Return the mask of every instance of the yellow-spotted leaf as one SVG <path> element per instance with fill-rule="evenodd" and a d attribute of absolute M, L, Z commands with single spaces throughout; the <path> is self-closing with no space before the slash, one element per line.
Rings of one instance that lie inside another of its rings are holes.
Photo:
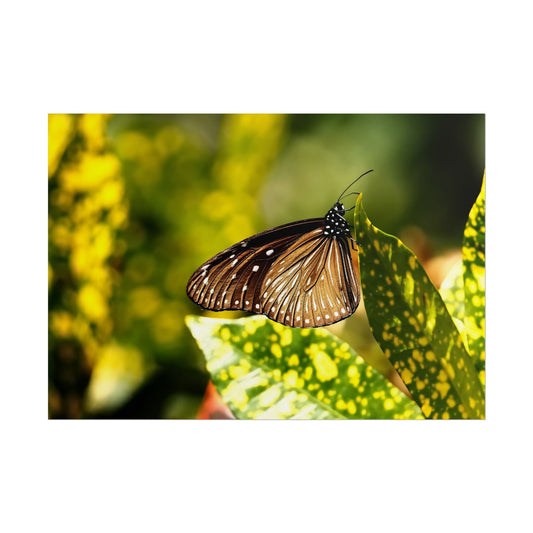
<path fill-rule="evenodd" d="M 462 336 L 463 344 L 468 352 L 468 339 L 466 335 L 464 323 L 465 315 L 464 289 L 463 276 L 463 263 L 460 259 L 450 270 L 445 278 L 442 282 L 439 291 L 444 302 L 454 322 L 457 329 Z"/>
<path fill-rule="evenodd" d="M 345 343 L 324 329 L 300 329 L 287 327 L 259 316 L 233 320 L 187 316 L 186 322 L 204 355 L 212 380 L 220 394 L 237 418 L 256 419 L 300 419 L 423 418 L 419 407 L 370 366 Z"/>
<path fill-rule="evenodd" d="M 475 203 L 470 212 L 464 233 L 462 253 L 463 257 L 463 272 L 465 307 L 465 333 L 468 340 L 468 348 L 474 360 L 480 375 L 480 379 L 484 382 L 485 362 L 485 176 L 483 180 L 481 191 Z"/>
<path fill-rule="evenodd" d="M 459 260 L 450 270 L 441 284 L 439 291 L 448 310 L 454 321 L 463 323 L 465 312 L 464 294 L 463 271 L 463 265 L 462 260 Z"/>
<path fill-rule="evenodd" d="M 368 220 L 362 204 L 362 195 L 358 196 L 355 212 L 361 280 L 365 306 L 373 334 L 383 351 L 395 367 L 426 418 L 484 418 L 484 394 L 472 359 L 465 348 L 461 336 L 440 295 L 413 253 L 395 237 L 381 232 Z"/>
<path fill-rule="evenodd" d="M 466 333 L 465 322 L 465 301 L 463 277 L 463 263 L 460 259 L 450 270 L 445 278 L 442 282 L 439 291 L 446 306 L 454 322 L 457 329 L 461 335 L 464 346 L 472 357 L 469 347 L 469 339 Z M 481 373 L 478 363 L 474 357 L 474 362 L 483 387 L 484 387 L 484 373 Z"/>

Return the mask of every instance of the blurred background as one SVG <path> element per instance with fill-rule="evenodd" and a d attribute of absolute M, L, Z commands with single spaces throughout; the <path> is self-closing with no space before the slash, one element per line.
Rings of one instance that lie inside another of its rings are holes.
<path fill-rule="evenodd" d="M 485 115 L 91 115 L 49 115 L 48 163 L 49 185 L 49 386 L 48 413 L 50 418 L 220 418 L 228 415 L 214 399 L 202 355 L 184 325 L 185 314 L 236 318 L 246 313 L 208 313 L 195 306 L 184 293 L 187 280 L 198 266 L 220 250 L 254 233 L 294 220 L 323 216 L 350 182 L 369 169 L 375 170 L 356 184 L 355 190 L 364 193 L 364 206 L 371 221 L 385 232 L 397 235 L 416 253 L 437 286 L 460 257 L 462 234 L 470 209 L 479 192 L 485 165 Z M 387 376 L 391 371 L 370 334 L 363 304 L 352 317 L 328 328 Z M 346 202 L 350 208 L 356 198 L 352 196 Z"/>

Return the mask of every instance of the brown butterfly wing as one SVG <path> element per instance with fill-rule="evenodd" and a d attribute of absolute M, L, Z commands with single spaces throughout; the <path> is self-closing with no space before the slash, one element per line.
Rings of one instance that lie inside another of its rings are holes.
<path fill-rule="evenodd" d="M 230 310 L 244 310 L 266 315 L 270 319 L 289 326 L 302 328 L 328 325 L 348 317 L 356 310 L 360 299 L 359 288 L 352 263 L 348 238 L 343 236 L 333 237 L 324 235 L 325 219 L 319 218 L 290 223 L 255 235 L 219 253 L 195 271 L 187 286 L 187 293 L 192 300 L 203 308 L 215 311 Z"/>
<path fill-rule="evenodd" d="M 332 324 L 346 318 L 355 312 L 360 300 L 360 292 L 351 258 L 349 241 L 345 238 L 323 238 L 323 230 L 319 228 L 301 237 L 285 250 L 284 254 L 276 259 L 267 273 L 261 289 L 262 308 L 261 312 L 273 320 L 294 327 L 317 327 Z"/>
<path fill-rule="evenodd" d="M 191 300 L 206 309 L 214 311 L 231 310 L 245 310 L 261 314 L 260 294 L 263 279 L 274 261 L 293 243 L 301 236 L 323 225 L 325 220 L 318 218 L 304 220 L 277 227 L 255 235 L 236 244 L 216 255 L 197 269 L 190 278 L 187 287 L 187 293 Z"/>

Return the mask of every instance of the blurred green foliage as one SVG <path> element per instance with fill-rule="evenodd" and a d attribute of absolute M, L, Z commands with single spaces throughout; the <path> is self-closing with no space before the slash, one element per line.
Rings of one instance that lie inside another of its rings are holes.
<path fill-rule="evenodd" d="M 49 115 L 49 416 L 55 418 L 103 417 L 128 418 L 194 418 L 208 381 L 204 359 L 184 326 L 185 314 L 200 312 L 186 297 L 184 287 L 195 268 L 215 253 L 245 237 L 278 224 L 324 215 L 347 184 L 370 167 L 376 171 L 358 183 L 358 191 L 364 191 L 366 208 L 375 223 L 388 232 L 397 234 L 414 227 L 423 229 L 425 255 L 461 246 L 463 227 L 479 190 L 484 167 L 484 115 Z M 362 306 L 353 317 L 330 328 L 385 374 L 391 370 L 372 358 L 375 347 Z M 203 313 L 207 316 L 236 318 L 237 313 Z"/>

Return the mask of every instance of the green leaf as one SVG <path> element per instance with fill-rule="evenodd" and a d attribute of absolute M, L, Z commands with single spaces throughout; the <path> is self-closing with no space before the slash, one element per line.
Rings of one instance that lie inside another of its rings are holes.
<path fill-rule="evenodd" d="M 482 383 L 484 383 L 485 365 L 485 176 L 483 180 L 481 191 L 471 211 L 465 228 L 462 253 L 463 257 L 463 274 L 465 301 L 465 331 L 468 342 L 468 348 L 475 361 Z"/>
<path fill-rule="evenodd" d="M 463 261 L 459 260 L 450 270 L 441 284 L 439 291 L 446 306 L 462 338 L 465 349 L 472 355 L 469 346 L 469 339 L 466 333 L 465 324 L 465 300 L 463 276 Z M 481 383 L 484 389 L 484 374 L 480 373 L 478 366 L 478 362 L 474 357 L 474 363 Z"/>
<path fill-rule="evenodd" d="M 238 418 L 267 419 L 422 418 L 419 407 L 358 356 L 347 344 L 322 328 L 310 329 L 290 328 L 258 316 L 234 320 L 187 316 L 186 322 L 203 353 L 213 382 L 223 399 Z"/>
<path fill-rule="evenodd" d="M 439 291 L 444 302 L 452 318 L 457 329 L 461 335 L 465 348 L 468 352 L 468 339 L 466 335 L 464 323 L 465 311 L 464 293 L 463 272 L 463 263 L 460 259 L 450 270 L 445 278 L 442 282 Z"/>
<path fill-rule="evenodd" d="M 446 306 L 450 314 L 456 323 L 460 322 L 462 329 L 465 315 L 464 291 L 463 274 L 463 265 L 462 260 L 459 260 L 450 270 L 445 278 L 441 283 L 439 291 Z"/>
<path fill-rule="evenodd" d="M 382 232 L 372 225 L 367 217 L 362 204 L 362 195 L 358 196 L 354 215 L 357 231 L 357 239 L 361 244 L 359 252 L 360 272 L 365 305 L 373 335 L 396 369 L 427 418 L 484 418 L 484 393 L 472 360 L 465 348 L 461 337 L 439 293 L 412 252 L 395 237 Z"/>

